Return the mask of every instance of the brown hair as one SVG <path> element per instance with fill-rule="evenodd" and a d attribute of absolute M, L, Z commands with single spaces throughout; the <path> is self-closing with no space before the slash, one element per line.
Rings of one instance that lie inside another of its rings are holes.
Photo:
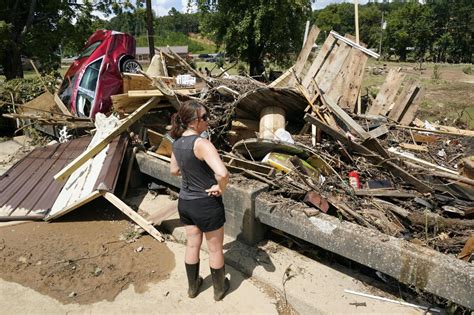
<path fill-rule="evenodd" d="M 191 101 L 184 102 L 179 109 L 178 112 L 173 115 L 171 119 L 172 125 L 170 132 L 171 137 L 175 139 L 180 138 L 185 130 L 186 130 L 189 123 L 198 118 L 198 109 L 204 109 L 204 106 L 196 100 L 189 100 Z"/>

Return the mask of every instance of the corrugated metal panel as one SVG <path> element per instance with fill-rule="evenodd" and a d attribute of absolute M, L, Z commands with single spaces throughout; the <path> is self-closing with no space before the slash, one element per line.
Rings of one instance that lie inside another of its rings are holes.
<path fill-rule="evenodd" d="M 51 208 L 65 183 L 53 179 L 54 175 L 83 152 L 91 141 L 91 137 L 84 137 L 65 143 L 46 146 L 34 150 L 16 164 L 0 177 L 0 220 L 14 220 L 20 218 L 42 219 Z M 106 184 L 110 192 L 114 191 L 127 141 L 127 137 L 118 137 L 111 143 L 99 177 L 95 187 L 102 182 Z"/>

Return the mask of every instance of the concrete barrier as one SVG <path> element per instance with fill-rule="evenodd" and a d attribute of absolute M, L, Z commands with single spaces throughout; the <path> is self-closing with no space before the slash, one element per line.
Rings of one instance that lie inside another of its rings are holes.
<path fill-rule="evenodd" d="M 317 216 L 309 218 L 302 212 L 304 205 L 290 216 L 287 210 L 281 208 L 279 202 L 270 202 L 261 197 L 261 193 L 268 189 L 268 185 L 255 181 L 249 180 L 235 185 L 230 185 L 224 196 L 227 220 L 225 228 L 228 236 L 238 238 L 248 244 L 253 244 L 263 239 L 266 226 L 273 227 L 335 253 L 382 272 L 404 283 L 437 295 L 474 310 L 474 265 L 424 247 L 345 221 L 341 221 L 337 218 L 322 213 Z M 140 152 L 136 156 L 140 171 L 175 187 L 180 187 L 180 178 L 169 175 L 169 163 Z"/>
<path fill-rule="evenodd" d="M 255 201 L 256 215 L 257 219 L 263 223 L 362 264 L 382 272 L 393 277 L 401 282 L 440 296 L 464 306 L 474 309 L 474 265 L 455 258 L 421 246 L 345 221 L 341 221 L 337 218 L 323 213 L 309 218 L 300 211 L 293 211 L 291 218 L 287 211 L 258 196 Z"/>

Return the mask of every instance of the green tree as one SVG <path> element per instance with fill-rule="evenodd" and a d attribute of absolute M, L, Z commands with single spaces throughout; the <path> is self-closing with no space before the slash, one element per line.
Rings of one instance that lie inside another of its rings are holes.
<path fill-rule="evenodd" d="M 6 80 L 23 77 L 21 55 L 37 59 L 42 66 L 47 69 L 59 64 L 60 52 L 60 46 L 69 49 L 81 46 L 96 27 L 102 25 L 97 18 L 92 16 L 91 11 L 100 10 L 106 13 L 116 12 L 124 7 L 132 5 L 127 1 L 120 5 L 114 0 L 107 0 L 97 1 L 85 0 L 80 4 L 73 0 L 69 1 L 63 0 L 4 0 L 0 9 L 0 55 L 0 64 L 4 69 Z"/>
<path fill-rule="evenodd" d="M 251 76 L 260 74 L 265 70 L 264 60 L 283 63 L 288 61 L 290 54 L 301 50 L 305 22 L 311 13 L 311 0 L 195 0 L 201 15 L 200 26 L 202 31 L 215 40 L 218 45 L 225 45 L 225 49 L 228 56 L 248 62 Z"/>

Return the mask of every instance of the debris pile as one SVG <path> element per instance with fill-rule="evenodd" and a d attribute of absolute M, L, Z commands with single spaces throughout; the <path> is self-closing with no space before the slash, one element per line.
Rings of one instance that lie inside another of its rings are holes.
<path fill-rule="evenodd" d="M 173 139 L 167 134 L 171 116 L 184 100 L 195 99 L 203 103 L 210 115 L 210 128 L 207 135 L 219 150 L 226 165 L 234 175 L 233 182 L 238 183 L 243 176 L 269 184 L 267 198 L 284 197 L 289 217 L 303 203 L 313 207 L 313 211 L 303 210 L 308 217 L 316 216 L 321 212 L 421 245 L 430 247 L 445 254 L 452 254 L 468 262 L 472 259 L 474 230 L 474 131 L 433 124 L 416 119 L 417 109 L 423 97 L 423 87 L 414 80 L 406 80 L 400 69 L 391 69 L 378 94 L 371 104 L 361 104 L 360 93 L 365 66 L 369 57 L 379 58 L 377 54 L 332 31 L 318 52 L 312 50 L 320 29 L 313 27 L 295 65 L 268 85 L 243 76 L 230 76 L 224 70 L 216 77 L 209 77 L 195 70 L 174 52 L 157 51 L 147 72 L 123 75 L 124 93 L 112 96 L 113 106 L 121 120 L 112 128 L 90 143 L 88 148 L 61 170 L 56 170 L 54 179 L 81 178 L 76 172 L 87 161 L 97 155 L 116 138 L 127 132 L 137 150 L 145 150 L 151 158 L 170 160 Z M 97 180 L 97 186 L 88 188 L 89 197 L 102 195 L 157 238 L 161 237 L 152 226 L 117 198 L 108 187 L 102 187 Z M 78 198 L 68 206 L 75 207 L 88 200 Z"/>

